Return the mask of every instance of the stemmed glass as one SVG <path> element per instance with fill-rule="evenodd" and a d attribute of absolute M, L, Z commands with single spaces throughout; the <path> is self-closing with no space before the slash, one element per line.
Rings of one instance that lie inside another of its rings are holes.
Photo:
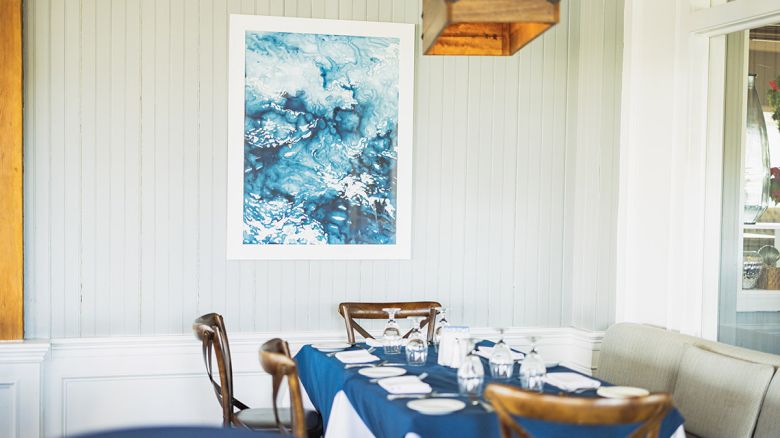
<path fill-rule="evenodd" d="M 434 332 L 433 341 L 434 346 L 438 349 L 441 339 L 442 328 L 449 326 L 449 323 L 446 318 L 446 307 L 437 307 L 436 310 L 441 316 L 439 321 Z"/>
<path fill-rule="evenodd" d="M 484 368 L 479 357 L 473 354 L 475 340 L 470 338 L 460 338 L 458 343 L 466 343 L 466 355 L 457 371 L 457 376 L 460 394 L 466 396 L 481 396 L 484 380 Z"/>
<path fill-rule="evenodd" d="M 395 315 L 402 309 L 398 308 L 385 308 L 381 309 L 388 314 L 388 319 L 383 332 L 384 354 L 391 355 L 400 354 L 401 336 L 400 329 L 395 319 Z"/>
<path fill-rule="evenodd" d="M 542 392 L 544 385 L 544 379 L 546 375 L 546 366 L 541 356 L 536 349 L 537 337 L 531 337 L 531 351 L 525 357 L 520 368 L 520 377 L 521 387 L 528 390 Z"/>
<path fill-rule="evenodd" d="M 504 328 L 499 329 L 500 335 L 500 339 L 498 343 L 494 345 L 489 360 L 490 370 L 492 378 L 506 380 L 512 377 L 514 366 L 514 361 L 510 347 L 504 342 Z"/>
<path fill-rule="evenodd" d="M 411 366 L 422 366 L 426 363 L 428 352 L 427 340 L 420 330 L 421 318 L 418 317 L 410 318 L 412 322 L 412 330 L 408 338 L 405 350 L 406 354 L 407 364 Z"/>

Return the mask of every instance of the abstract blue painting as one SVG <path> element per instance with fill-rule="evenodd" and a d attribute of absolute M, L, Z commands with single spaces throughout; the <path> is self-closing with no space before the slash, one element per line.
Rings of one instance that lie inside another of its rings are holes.
<path fill-rule="evenodd" d="M 395 247 L 399 242 L 399 132 L 402 128 L 400 117 L 402 45 L 400 37 L 257 30 L 246 30 L 244 34 L 243 123 L 242 246 L 356 246 L 363 245 Z"/>

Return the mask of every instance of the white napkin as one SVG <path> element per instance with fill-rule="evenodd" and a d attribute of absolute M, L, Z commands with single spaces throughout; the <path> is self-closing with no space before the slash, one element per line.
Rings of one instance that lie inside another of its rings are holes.
<path fill-rule="evenodd" d="M 363 349 L 357 350 L 340 352 L 335 354 L 336 358 L 343 363 L 348 364 L 365 363 L 374 362 L 380 359 L 376 356 Z"/>
<path fill-rule="evenodd" d="M 378 380 L 378 384 L 388 392 L 392 394 L 421 394 L 430 393 L 432 390 L 431 386 L 421 380 L 417 376 L 411 375 L 386 378 Z"/>
<path fill-rule="evenodd" d="M 586 377 L 576 373 L 568 372 L 559 372 L 557 373 L 548 373 L 545 378 L 545 382 L 564 390 L 565 391 L 575 391 L 581 389 L 596 389 L 600 387 L 602 383 L 597 380 Z"/>
<path fill-rule="evenodd" d="M 378 339 L 366 338 L 365 341 L 368 346 L 377 348 L 384 347 L 384 343 L 382 339 Z M 405 346 L 408 341 L 408 339 L 402 339 L 401 338 L 400 343 L 401 346 Z"/>
<path fill-rule="evenodd" d="M 479 346 L 475 354 L 481 357 L 485 358 L 489 360 L 491 355 L 493 351 L 493 347 L 487 346 Z M 512 358 L 516 361 L 525 358 L 523 353 L 512 350 L 511 353 Z"/>

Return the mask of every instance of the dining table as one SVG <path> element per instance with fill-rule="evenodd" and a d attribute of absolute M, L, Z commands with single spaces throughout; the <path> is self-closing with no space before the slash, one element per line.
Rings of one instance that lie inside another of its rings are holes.
<path fill-rule="evenodd" d="M 358 373 L 361 367 L 348 367 L 333 355 L 322 352 L 305 344 L 295 356 L 299 375 L 304 391 L 305 404 L 321 412 L 326 429 L 325 438 L 376 437 L 432 438 L 443 437 L 500 437 L 499 422 L 496 414 L 484 399 L 473 400 L 468 397 L 455 397 L 465 402 L 466 407 L 459 411 L 443 415 L 427 415 L 411 409 L 406 405 L 411 399 L 389 400 L 387 391 L 371 379 Z M 425 366 L 407 366 L 402 348 L 400 354 L 386 355 L 381 347 L 371 351 L 379 360 L 402 365 L 408 375 L 425 375 L 424 381 L 432 387 L 433 393 L 458 394 L 457 369 L 438 364 L 437 350 L 431 346 Z M 533 437 L 596 437 L 603 438 L 628 436 L 639 424 L 589 426 L 559 423 L 526 418 L 515 418 Z M 677 409 L 673 407 L 663 419 L 659 436 L 663 438 L 685 438 L 684 419 Z M 487 358 L 481 358 L 485 373 L 485 385 L 493 382 L 519 386 L 519 365 L 515 365 L 512 379 L 494 379 L 490 376 Z M 552 394 L 564 394 L 579 397 L 599 397 L 595 388 L 574 394 L 568 393 L 546 382 L 542 392 Z M 547 373 L 576 371 L 557 364 L 550 364 Z M 351 348 L 369 348 L 366 344 L 360 343 Z M 492 346 L 493 342 L 483 341 L 477 345 Z M 608 382 L 600 381 L 602 386 L 613 386 Z"/>

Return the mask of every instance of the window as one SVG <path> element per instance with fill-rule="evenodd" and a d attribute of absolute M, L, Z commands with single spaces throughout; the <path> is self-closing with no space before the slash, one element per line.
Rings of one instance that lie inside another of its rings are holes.
<path fill-rule="evenodd" d="M 741 189 L 733 199 L 740 199 L 742 222 L 738 236 L 741 265 L 735 268 L 742 275 L 722 276 L 718 336 L 720 341 L 773 353 L 780 354 L 780 25 L 770 25 L 728 35 L 727 52 L 727 78 L 726 117 L 724 153 L 724 193 L 728 193 L 727 185 L 739 184 Z M 729 198 L 724 196 L 724 214 L 736 211 L 727 206 Z M 724 230 L 724 253 L 728 253 L 728 232 Z"/>

